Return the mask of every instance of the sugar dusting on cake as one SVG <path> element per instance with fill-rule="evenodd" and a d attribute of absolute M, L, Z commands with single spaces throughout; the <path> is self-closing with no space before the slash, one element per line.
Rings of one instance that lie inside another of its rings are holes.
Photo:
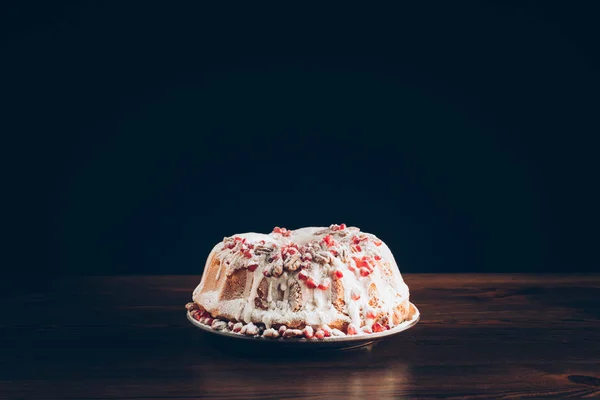
<path fill-rule="evenodd" d="M 224 238 L 209 254 L 201 281 L 194 291 L 191 299 L 206 313 L 232 316 L 235 321 L 263 325 L 269 337 L 287 336 L 280 334 L 276 336 L 273 332 L 273 327 L 281 327 L 293 321 L 302 328 L 300 332 L 313 338 L 326 337 L 323 328 L 335 324 L 343 326 L 346 332 L 336 329 L 343 334 L 367 334 L 393 328 L 407 317 L 408 309 L 409 289 L 404 282 L 391 252 L 385 243 L 374 235 L 362 232 L 358 228 L 335 224 L 328 227 L 310 227 L 293 230 L 276 227 L 270 234 L 246 233 Z M 245 269 L 245 285 L 242 296 L 228 300 L 219 300 L 219 290 L 204 290 L 207 271 L 215 259 L 219 261 L 216 279 L 219 284 L 240 269 Z M 257 298 L 263 278 L 267 283 L 267 289 L 257 306 Z M 336 289 L 343 288 L 341 295 Z"/>

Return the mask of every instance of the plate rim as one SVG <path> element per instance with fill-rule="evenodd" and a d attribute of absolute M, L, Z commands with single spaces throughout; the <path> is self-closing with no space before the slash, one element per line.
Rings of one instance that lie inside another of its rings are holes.
<path fill-rule="evenodd" d="M 293 338 L 284 338 L 280 337 L 275 339 L 261 336 L 257 337 L 230 332 L 217 331 L 204 324 L 192 318 L 190 311 L 186 312 L 187 319 L 196 327 L 205 332 L 211 333 L 223 337 L 227 337 L 237 339 L 243 339 L 253 341 L 259 341 L 267 343 L 294 343 L 311 345 L 315 345 L 327 343 L 354 342 L 367 341 L 374 341 L 394 335 L 410 329 L 418 323 L 420 319 L 420 311 L 413 303 L 409 302 L 410 306 L 414 311 L 414 315 L 412 319 L 405 321 L 391 329 L 381 332 L 373 333 L 365 335 L 359 335 L 333 336 L 327 338 L 321 339 Z"/>

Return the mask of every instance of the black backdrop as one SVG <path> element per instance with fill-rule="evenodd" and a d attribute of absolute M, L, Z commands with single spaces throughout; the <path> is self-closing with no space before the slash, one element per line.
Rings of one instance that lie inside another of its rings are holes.
<path fill-rule="evenodd" d="M 275 224 L 290 228 L 346 222 L 378 235 L 391 246 L 404 272 L 595 271 L 598 267 L 598 157 L 597 152 L 599 75 L 598 32 L 594 2 L 562 5 L 549 2 L 438 2 L 389 10 L 211 9 L 204 6 L 123 2 L 19 3 L 2 12 L 2 90 L 6 144 L 4 148 L 7 236 L 4 264 L 12 275 L 29 278 L 78 274 L 110 274 L 199 273 L 209 248 L 223 236 L 246 231 L 269 232 Z"/>

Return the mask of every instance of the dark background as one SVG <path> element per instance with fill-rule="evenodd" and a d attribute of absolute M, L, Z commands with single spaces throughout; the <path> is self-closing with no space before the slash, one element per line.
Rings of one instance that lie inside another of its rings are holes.
<path fill-rule="evenodd" d="M 276 225 L 292 228 L 344 222 L 380 236 L 393 250 L 403 272 L 589 272 L 598 270 L 598 202 L 599 30 L 594 2 L 480 2 L 431 2 L 392 9 L 240 9 L 219 10 L 202 5 L 170 3 L 23 2 L 3 8 L 1 30 L 4 190 L 5 198 L 4 283 L 11 282 L 7 277 L 29 279 L 85 274 L 161 274 L 200 273 L 208 250 L 225 235 L 249 231 L 268 232 Z"/>

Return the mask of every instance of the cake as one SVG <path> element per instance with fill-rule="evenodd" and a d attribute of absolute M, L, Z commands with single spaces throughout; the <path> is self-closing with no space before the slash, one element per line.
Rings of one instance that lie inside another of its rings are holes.
<path fill-rule="evenodd" d="M 328 227 L 310 227 L 292 230 L 277 227 L 269 234 L 247 233 L 226 237 L 214 247 L 208 256 L 200 283 L 193 292 L 192 299 L 186 306 L 192 318 L 217 330 L 224 330 L 249 335 L 261 335 L 268 338 L 287 337 L 301 337 L 322 339 L 326 337 L 376 333 L 391 329 L 414 316 L 409 300 L 409 290 L 387 245 L 373 234 L 363 232 L 358 228 L 335 224 Z"/>

